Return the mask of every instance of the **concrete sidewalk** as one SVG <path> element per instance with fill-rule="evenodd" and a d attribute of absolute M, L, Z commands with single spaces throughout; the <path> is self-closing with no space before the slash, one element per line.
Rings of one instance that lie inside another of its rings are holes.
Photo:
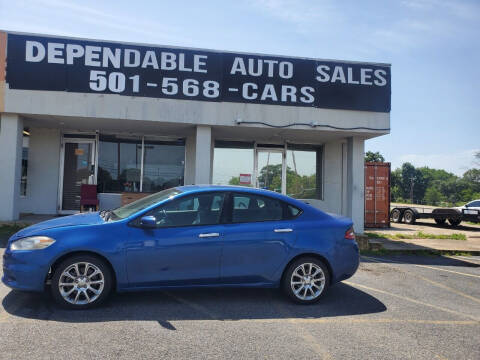
<path fill-rule="evenodd" d="M 399 240 L 378 238 L 369 238 L 369 242 L 372 248 L 376 248 L 380 247 L 386 250 L 397 251 L 416 251 L 420 250 L 427 251 L 448 251 L 463 252 L 480 253 L 480 239 L 459 240 L 437 239 L 403 239 Z"/>
<path fill-rule="evenodd" d="M 455 228 L 445 225 L 437 225 L 433 220 L 425 219 L 412 225 L 393 223 L 391 228 L 383 229 L 366 229 L 367 233 L 379 234 L 386 236 L 398 234 L 411 235 L 421 232 L 428 234 L 446 235 L 457 234 L 464 234 L 468 240 L 432 239 L 390 239 L 369 237 L 370 247 L 374 249 L 382 248 L 386 250 L 397 251 L 415 251 L 419 250 L 428 251 L 448 251 L 465 252 L 480 253 L 480 225 L 463 224 Z"/>

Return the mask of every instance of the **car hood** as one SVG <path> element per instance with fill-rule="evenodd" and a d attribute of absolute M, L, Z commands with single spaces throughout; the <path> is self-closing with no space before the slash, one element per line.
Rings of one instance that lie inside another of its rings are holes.
<path fill-rule="evenodd" d="M 82 225 L 92 225 L 97 224 L 104 223 L 104 221 L 98 212 L 91 212 L 87 213 L 84 213 L 68 216 L 59 217 L 38 223 L 23 229 L 18 232 L 11 237 L 11 239 L 16 239 L 29 236 L 41 234 L 41 231 L 53 228 Z"/>

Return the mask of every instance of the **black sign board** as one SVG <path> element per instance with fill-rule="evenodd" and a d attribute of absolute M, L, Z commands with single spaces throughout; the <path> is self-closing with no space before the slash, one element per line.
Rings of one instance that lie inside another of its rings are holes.
<path fill-rule="evenodd" d="M 384 112 L 390 112 L 391 84 L 390 66 L 261 55 L 253 55 L 236 53 L 124 44 L 73 39 L 12 34 L 8 34 L 7 57 L 7 81 L 10 89 L 61 91 L 88 93 L 103 93 L 145 97 L 266 104 Z"/>

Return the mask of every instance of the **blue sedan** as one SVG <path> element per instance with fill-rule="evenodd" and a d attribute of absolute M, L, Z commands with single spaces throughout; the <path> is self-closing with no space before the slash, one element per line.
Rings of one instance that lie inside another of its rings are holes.
<path fill-rule="evenodd" d="M 101 304 L 112 291 L 129 291 L 186 287 L 281 287 L 293 301 L 306 304 L 318 301 L 330 285 L 351 277 L 359 266 L 359 253 L 350 219 L 327 214 L 303 202 L 269 191 L 242 187 L 222 186 L 184 186 L 161 191 L 114 210 L 81 214 L 53 219 L 26 228 L 13 235 L 9 240 L 4 256 L 2 281 L 13 289 L 29 291 L 42 291 L 49 289 L 57 303 L 70 308 L 87 308 Z"/>

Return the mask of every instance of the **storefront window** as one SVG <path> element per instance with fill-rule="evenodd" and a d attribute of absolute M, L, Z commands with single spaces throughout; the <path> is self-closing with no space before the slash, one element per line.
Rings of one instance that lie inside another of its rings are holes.
<path fill-rule="evenodd" d="M 157 142 L 145 140 L 144 145 L 144 158 L 143 177 L 142 192 L 156 192 L 176 186 L 183 185 L 184 179 L 185 147 L 183 142 Z"/>
<path fill-rule="evenodd" d="M 137 139 L 118 139 L 114 137 L 101 136 L 99 144 L 98 167 L 98 175 L 97 180 L 99 192 L 140 192 L 140 187 L 141 159 L 142 143 L 141 138 Z"/>
<path fill-rule="evenodd" d="M 299 199 L 322 199 L 322 147 L 316 147 L 289 145 L 287 148 L 287 195 Z"/>
<path fill-rule="evenodd" d="M 214 158 L 212 183 L 216 185 L 234 185 L 253 186 L 254 179 L 253 178 L 253 158 L 254 156 L 253 143 L 219 141 L 215 141 Z"/>
<path fill-rule="evenodd" d="M 98 176 L 97 180 L 99 192 L 155 192 L 178 185 L 183 185 L 185 154 L 184 141 L 159 142 L 144 140 L 142 145 L 142 138 L 124 139 L 111 136 L 101 136 L 99 144 L 98 167 Z M 142 175 L 142 148 L 144 152 L 143 161 L 143 179 Z"/>
<path fill-rule="evenodd" d="M 27 185 L 27 181 L 28 161 L 29 147 L 30 133 L 28 128 L 24 128 L 23 133 L 22 157 L 22 159 L 21 180 L 20 189 L 20 195 L 22 196 L 26 196 Z"/>

